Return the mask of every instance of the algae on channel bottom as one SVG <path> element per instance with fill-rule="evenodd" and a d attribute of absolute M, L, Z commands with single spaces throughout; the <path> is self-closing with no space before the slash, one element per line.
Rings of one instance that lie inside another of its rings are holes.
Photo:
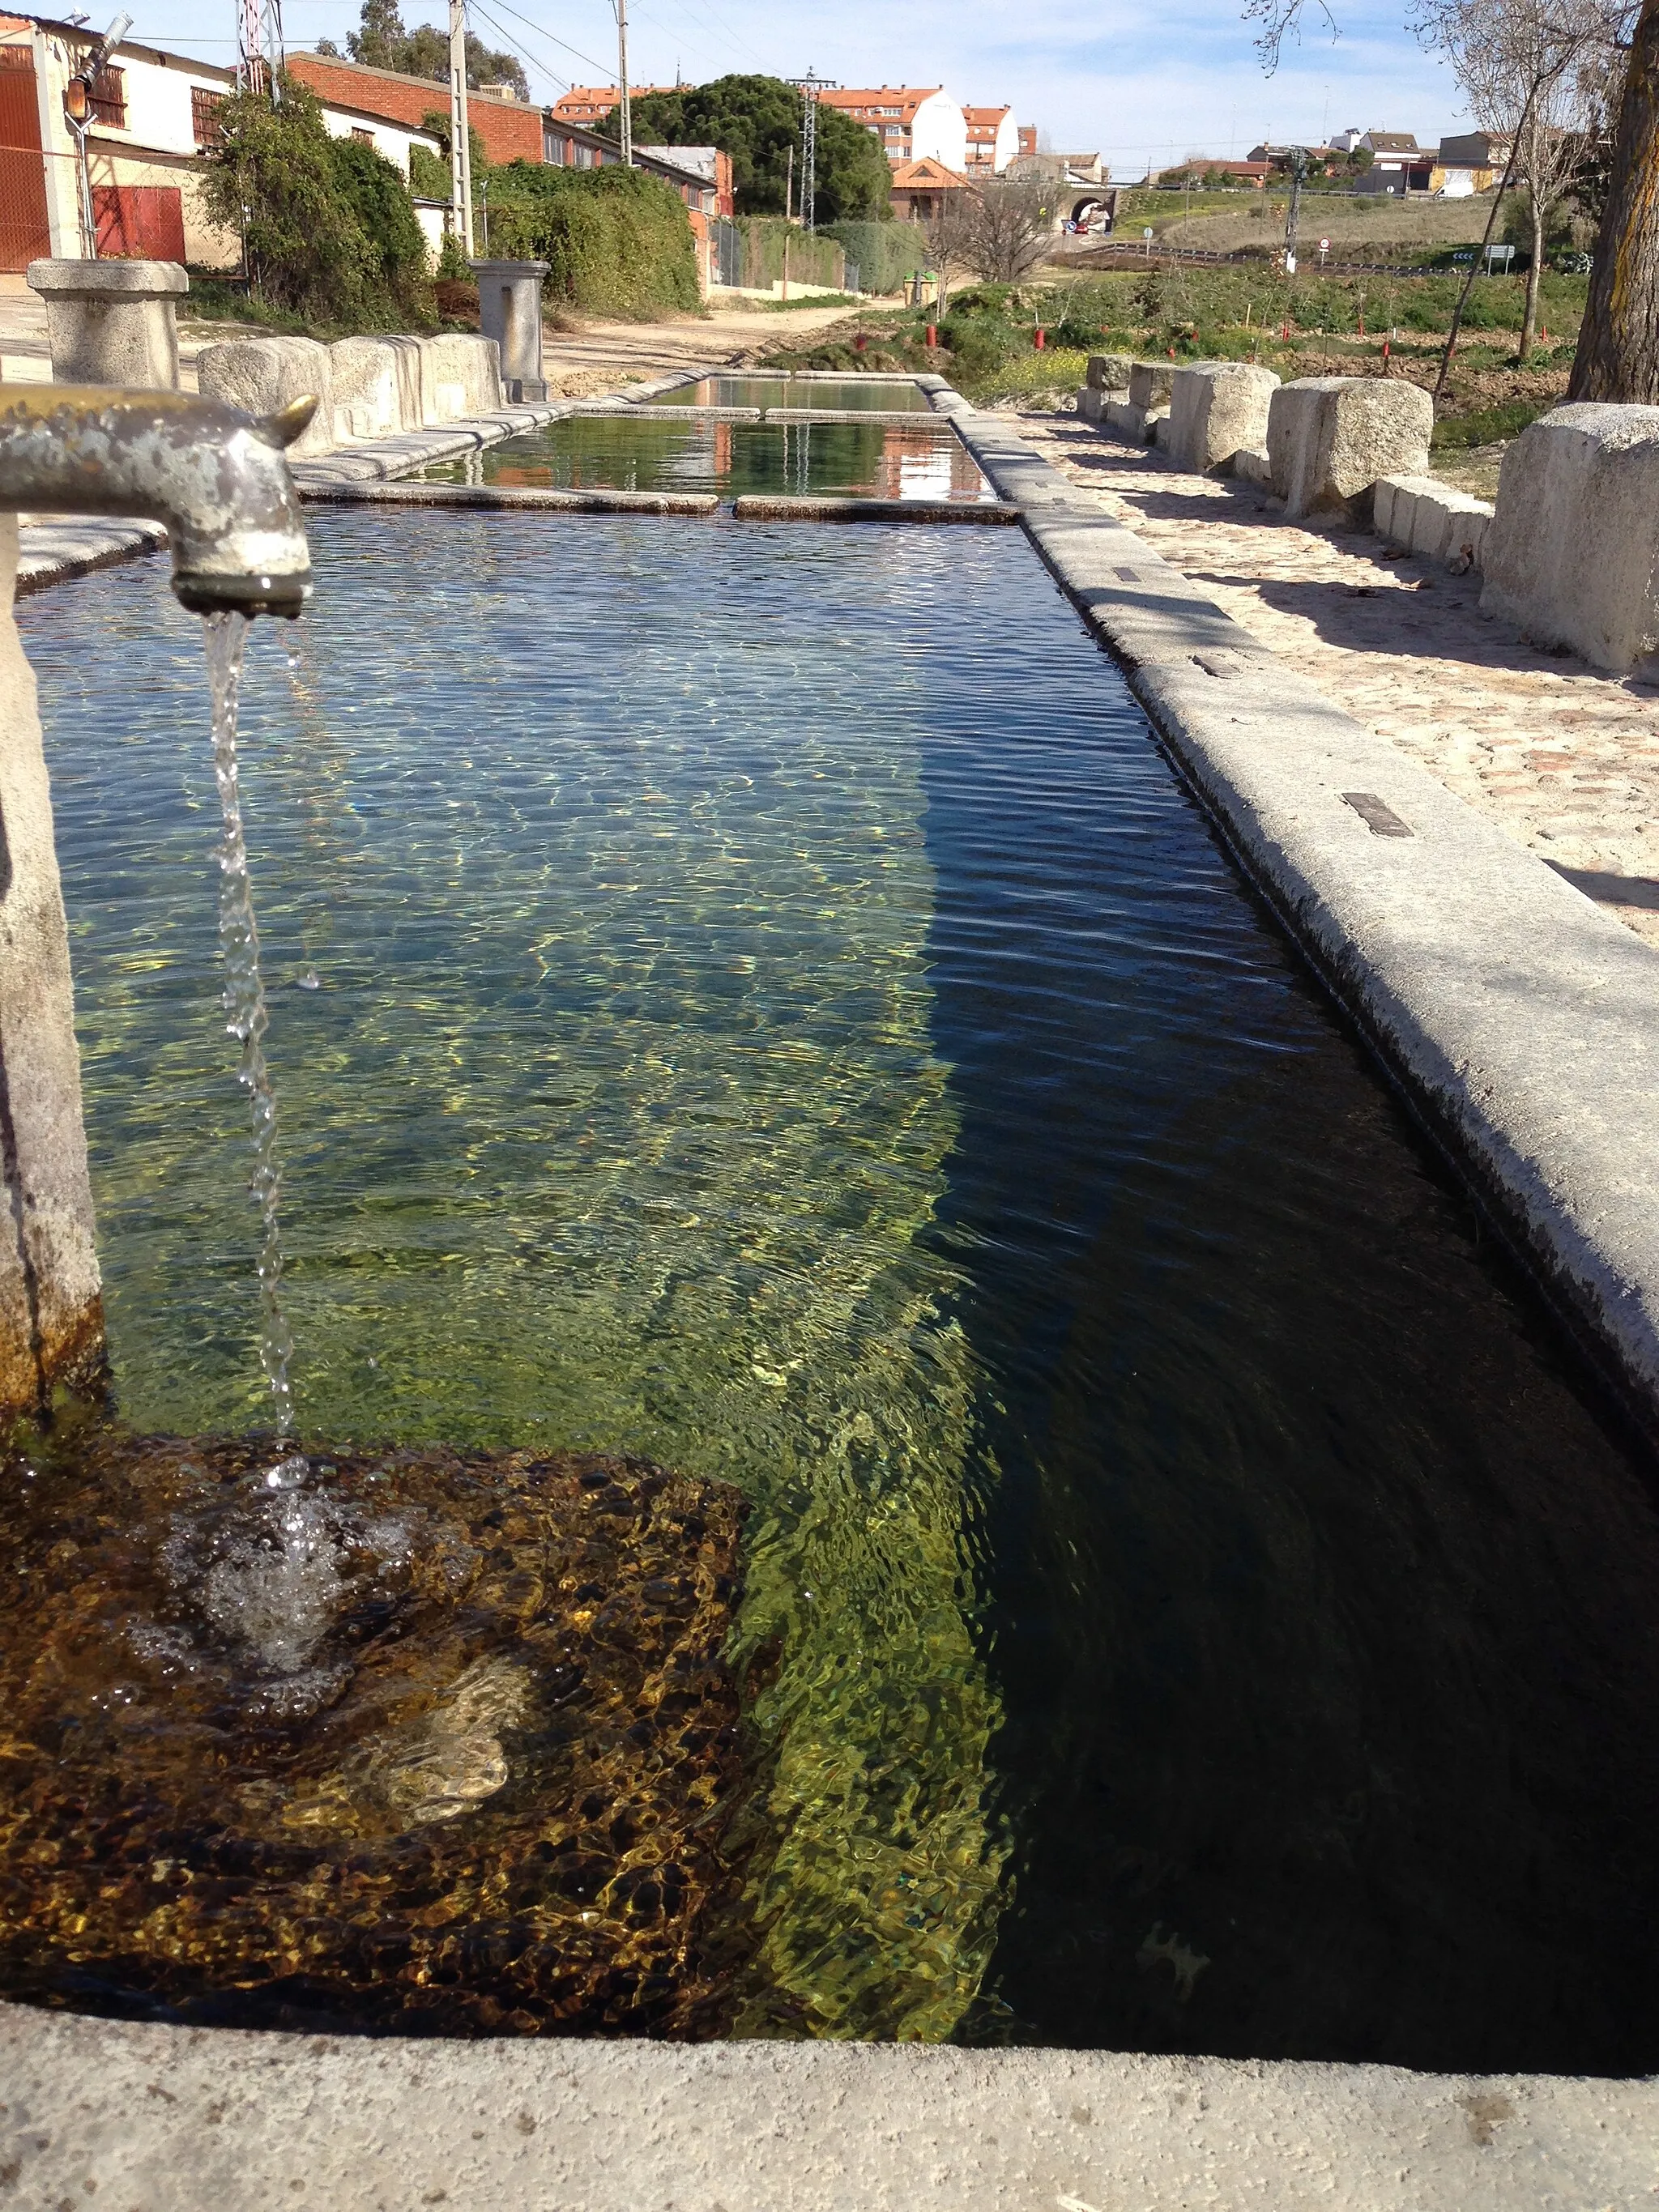
<path fill-rule="evenodd" d="M 560 656 L 511 623 L 513 563 L 500 520 L 415 596 L 385 559 L 386 520 L 348 516 L 318 534 L 357 614 L 350 631 L 319 631 L 295 691 L 256 658 L 245 703 L 252 861 L 270 973 L 319 976 L 322 989 L 280 994 L 270 1036 L 287 1165 L 289 1289 L 303 1436 L 618 1451 L 739 1485 L 751 1502 L 736 1658 L 778 1669 L 753 1710 L 766 1790 L 751 1902 L 765 1931 L 748 2019 L 755 2033 L 938 2038 L 950 2033 L 978 1987 L 993 1930 L 1001 1862 L 985 1758 L 996 1706 L 964 1613 L 963 1482 L 970 1448 L 971 1358 L 948 1312 L 956 1279 L 927 1240 L 957 1125 L 946 1067 L 932 1044 L 926 940 L 933 904 L 917 743 L 927 677 L 915 659 L 884 669 L 879 698 L 848 670 L 846 637 L 892 580 L 830 563 L 850 602 L 763 611 L 734 641 L 721 609 L 617 640 L 618 604 L 653 608 L 673 557 L 638 538 L 625 574 L 562 577 Z M 211 928 L 201 824 L 177 805 L 177 727 L 198 696 L 182 681 L 123 691 L 120 778 L 107 774 L 111 714 L 84 673 L 78 664 L 89 769 L 71 786 L 62 708 L 52 732 L 114 1361 L 125 1419 L 148 1430 L 222 1430 L 246 1420 L 246 1347 L 224 1321 L 250 1304 L 234 1102 L 191 941 Z M 132 846 L 135 810 L 149 840 L 148 897 L 100 911 L 99 853 Z M 752 701 L 805 691 L 814 712 L 756 732 Z M 446 640 L 471 637 L 491 682 L 459 681 Z M 56 626 L 41 658 L 79 648 Z"/>

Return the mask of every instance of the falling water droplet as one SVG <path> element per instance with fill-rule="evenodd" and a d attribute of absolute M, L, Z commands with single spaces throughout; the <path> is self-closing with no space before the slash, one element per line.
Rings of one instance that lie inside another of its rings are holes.
<path fill-rule="evenodd" d="M 294 1428 L 294 1400 L 289 1370 L 294 1345 L 280 1296 L 283 1261 L 278 1210 L 281 1179 L 276 1149 L 276 1101 L 262 1044 L 268 1018 L 240 807 L 237 749 L 237 726 L 242 657 L 249 622 L 239 613 L 225 612 L 206 617 L 207 652 L 212 692 L 214 766 L 222 817 L 219 932 L 225 976 L 223 996 L 228 1029 L 243 1045 L 238 1079 L 250 1094 L 255 1167 L 250 1188 L 260 1210 L 263 1233 L 258 1264 L 261 1311 L 261 1362 L 271 1392 L 278 1435 L 288 1436 Z"/>

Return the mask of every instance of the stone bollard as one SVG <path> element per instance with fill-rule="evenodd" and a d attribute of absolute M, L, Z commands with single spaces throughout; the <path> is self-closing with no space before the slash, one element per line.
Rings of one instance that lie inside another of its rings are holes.
<path fill-rule="evenodd" d="M 1130 367 L 1128 380 L 1128 403 L 1147 413 L 1169 406 L 1175 367 L 1168 362 L 1133 362 Z"/>
<path fill-rule="evenodd" d="M 1304 379 L 1282 386 L 1271 396 L 1267 438 L 1273 492 L 1285 500 L 1286 520 L 1323 511 L 1346 514 L 1358 521 L 1370 521 L 1375 484 L 1383 477 L 1426 475 L 1433 422 L 1433 403 L 1427 391 L 1402 379 Z"/>
<path fill-rule="evenodd" d="M 274 337 L 228 342 L 203 350 L 197 363 L 199 392 L 255 415 L 269 415 L 303 395 L 313 395 L 319 403 L 309 426 L 289 449 L 291 458 L 307 458 L 332 451 L 335 443 L 334 404 L 330 347 L 314 340 L 298 337 Z"/>
<path fill-rule="evenodd" d="M 1597 666 L 1624 673 L 1659 653 L 1659 407 L 1577 402 L 1558 407 L 1525 428 L 1504 454 L 1495 512 L 1484 545 L 1481 611 L 1515 621 L 1538 645 L 1568 647 Z"/>
<path fill-rule="evenodd" d="M 176 302 L 190 288 L 185 268 L 169 261 L 40 259 L 29 264 L 27 282 L 46 301 L 54 381 L 170 391 L 179 388 Z"/>
<path fill-rule="evenodd" d="M 11 1413 L 42 1403 L 56 1382 L 89 1379 L 102 1356 L 103 1318 L 82 1105 L 69 951 L 33 676 L 24 657 L 12 611 L 18 544 L 16 517 L 0 514 L 0 817 L 4 830 L 0 882 L 0 1121 L 4 1188 L 0 1204 L 0 1410 Z"/>
<path fill-rule="evenodd" d="M 1194 472 L 1231 472 L 1238 452 L 1266 446 L 1270 402 L 1280 382 L 1275 372 L 1243 362 L 1218 362 L 1178 368 L 1172 382 L 1167 447 L 1176 466 Z"/>
<path fill-rule="evenodd" d="M 1088 387 L 1096 391 L 1117 395 L 1127 395 L 1133 363 L 1130 356 L 1121 355 L 1093 355 L 1087 359 L 1086 380 Z"/>
<path fill-rule="evenodd" d="M 482 335 L 496 342 L 500 355 L 500 374 L 507 398 L 514 403 L 544 401 L 548 396 L 543 366 L 542 283 L 550 264 L 539 261 L 474 261 L 471 265 L 478 284 Z"/>
<path fill-rule="evenodd" d="M 422 421 L 427 426 L 438 426 L 495 413 L 504 404 L 498 347 L 494 339 L 469 334 L 447 334 L 419 339 Z"/>
<path fill-rule="evenodd" d="M 398 352 L 388 340 L 356 336 L 331 344 L 328 349 L 332 400 L 334 443 L 377 438 L 419 425 L 418 389 L 413 417 L 405 418 Z"/>

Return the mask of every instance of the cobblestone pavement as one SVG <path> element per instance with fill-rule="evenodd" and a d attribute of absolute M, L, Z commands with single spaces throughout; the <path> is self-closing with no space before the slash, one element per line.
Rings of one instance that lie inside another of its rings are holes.
<path fill-rule="evenodd" d="M 1066 416 L 1007 415 L 1006 421 L 1182 571 L 1206 587 L 1227 612 L 1358 720 L 1401 747 L 1650 942 L 1659 944 L 1659 685 L 1607 676 L 1577 659 L 1531 647 L 1511 625 L 1479 613 L 1479 575 L 1456 579 L 1431 563 L 1395 553 L 1367 532 L 1286 526 L 1262 489 L 1182 473 Z"/>

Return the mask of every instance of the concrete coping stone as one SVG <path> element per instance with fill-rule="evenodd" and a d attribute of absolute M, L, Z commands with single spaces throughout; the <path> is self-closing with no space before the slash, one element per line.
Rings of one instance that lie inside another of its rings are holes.
<path fill-rule="evenodd" d="M 572 410 L 574 416 L 585 420 L 603 417 L 623 420 L 654 420 L 706 422 L 760 422 L 763 410 L 758 406 L 724 406 L 714 404 L 656 404 L 641 402 L 611 405 L 583 405 Z"/>
<path fill-rule="evenodd" d="M 42 258 L 29 264 L 26 280 L 31 289 L 42 296 L 82 296 L 137 299 L 176 296 L 189 293 L 189 280 L 185 269 L 175 263 L 155 260 Z"/>
<path fill-rule="evenodd" d="M 1188 2212 L 1192 2206 L 1328 2208 L 1333 2212 L 1588 2212 L 1648 2201 L 1659 2147 L 1659 2084 L 1565 2077 L 1430 2075 L 1384 2066 L 1235 2061 L 1049 2049 L 967 2050 L 903 2044 L 362 2039 L 132 2023 L 0 2006 L 0 2068 L 7 2086 L 4 2155 L 19 2207 L 108 2203 L 131 2212 L 258 2212 L 303 2197 L 347 2212 L 443 2203 L 446 2212 L 508 2212 L 558 2205 L 574 2212 Z"/>
<path fill-rule="evenodd" d="M 1194 584 L 1155 557 L 1129 528 L 1084 506 L 1057 470 L 1053 499 L 1030 500 L 1028 465 L 1018 471 L 1025 527 L 1056 580 L 1127 669 L 1130 686 L 1232 850 L 1403 1086 L 1422 1119 L 1495 1215 L 1565 1322 L 1650 1433 L 1659 1425 L 1659 974 L 1655 951 L 1419 766 L 1298 678 Z M 1004 445 L 964 418 L 957 429 L 998 492 L 1014 493 Z M 1343 797 L 1355 790 L 1376 796 L 1411 830 L 1406 836 L 1377 836 Z"/>
<path fill-rule="evenodd" d="M 108 519 L 64 517 L 33 523 L 21 529 L 15 592 L 18 598 L 116 564 L 137 554 L 161 549 L 167 544 L 167 532 L 161 524 L 143 520 L 123 521 Z"/>
<path fill-rule="evenodd" d="M 960 524 L 1003 526 L 1018 523 L 1021 511 L 1018 506 L 1006 501 L 963 501 L 800 495 L 744 495 L 734 501 L 734 516 L 740 520 L 792 520 L 945 525 Z"/>
<path fill-rule="evenodd" d="M 580 491 L 506 485 L 461 485 L 437 483 L 382 483 L 322 484 L 307 489 L 301 495 L 311 503 L 396 505 L 481 510 L 542 511 L 582 514 L 625 513 L 708 517 L 716 512 L 720 501 L 714 494 L 627 491 L 600 488 Z"/>
<path fill-rule="evenodd" d="M 763 412 L 768 424 L 866 424 L 878 426 L 925 425 L 930 418 L 927 412 L 918 410 L 890 410 L 871 409 L 842 410 L 806 407 L 769 406 Z"/>

